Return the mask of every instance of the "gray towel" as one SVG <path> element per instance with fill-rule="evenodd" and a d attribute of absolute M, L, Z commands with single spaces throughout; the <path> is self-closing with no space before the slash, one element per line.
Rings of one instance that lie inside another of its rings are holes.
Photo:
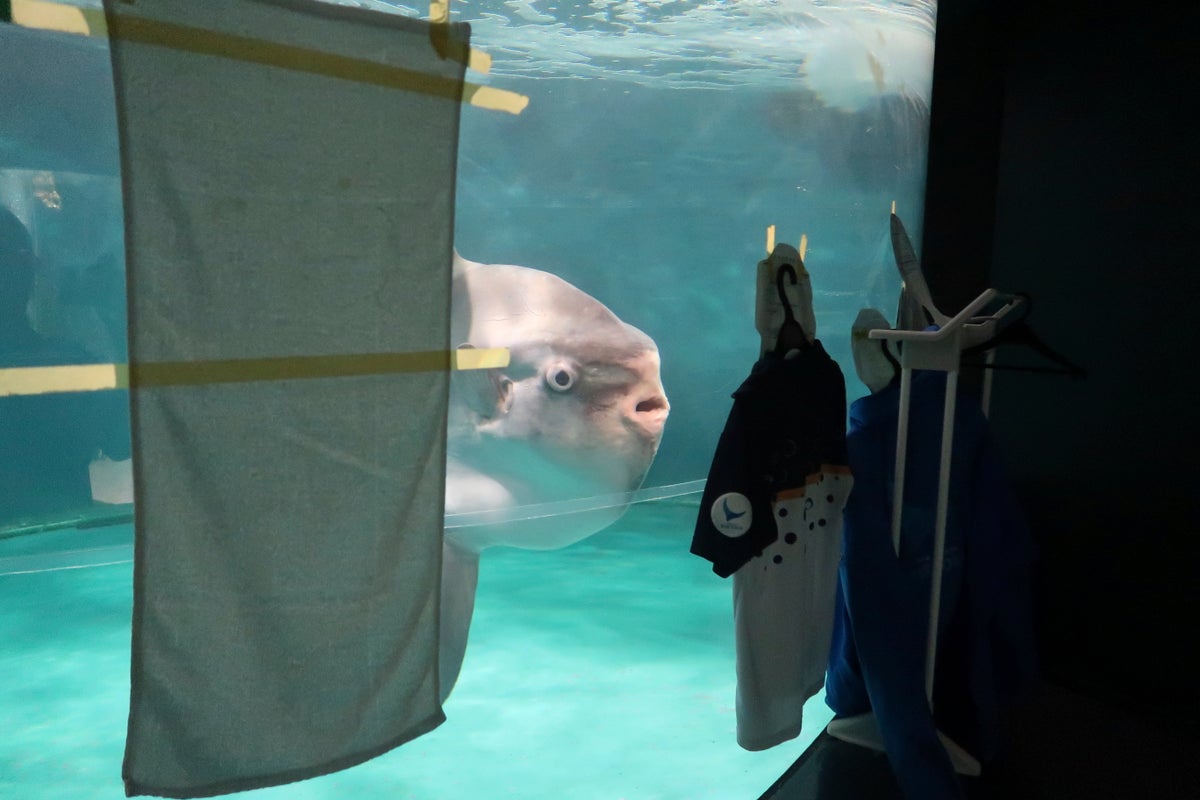
<path fill-rule="evenodd" d="M 117 94 L 126 206 L 136 517 L 132 693 L 124 773 L 127 794 L 197 797 L 289 782 L 351 766 L 431 730 L 443 721 L 437 685 L 438 588 L 443 507 L 454 174 L 467 28 L 436 29 L 424 22 L 300 0 L 106 0 Z"/>

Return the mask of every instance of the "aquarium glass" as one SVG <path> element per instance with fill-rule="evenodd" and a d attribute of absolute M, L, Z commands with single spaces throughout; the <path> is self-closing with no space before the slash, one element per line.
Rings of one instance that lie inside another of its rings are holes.
<path fill-rule="evenodd" d="M 636 399 L 668 415 L 644 481 L 523 495 L 500 508 L 509 527 L 483 551 L 469 647 L 441 728 L 385 756 L 336 775 L 246 794 L 268 797 L 555 798 L 756 798 L 794 761 L 830 717 L 819 695 L 810 702 L 802 737 L 761 753 L 746 753 L 734 741 L 731 587 L 688 551 L 701 487 L 734 392 L 760 352 L 754 321 L 756 264 L 765 257 L 769 225 L 778 241 L 804 245 L 819 339 L 843 368 L 849 401 L 866 393 L 850 358 L 850 326 L 860 308 L 875 306 L 891 318 L 900 284 L 890 249 L 888 217 L 893 205 L 919 246 L 928 135 L 936 1 L 742 0 L 738 2 L 548 2 L 544 0 L 452 0 L 451 19 L 471 24 L 471 46 L 491 57 L 489 72 L 468 72 L 468 82 L 528 99 L 519 113 L 463 104 L 456 192 L 455 247 L 464 260 L 550 272 L 652 339 L 661 361 L 661 388 Z M 0 354 L 0 664 L 0 796 L 118 798 L 128 690 L 133 505 L 130 497 L 128 394 L 122 390 L 29 394 L 14 390 L 27 367 L 123 365 L 127 361 L 121 178 L 109 56 L 97 0 L 45 3 L 12 2 L 16 24 L 0 24 L 0 294 L 4 314 Z M 368 0 L 338 3 L 409 16 L 427 16 L 425 4 Z M 447 521 L 461 536 L 484 527 L 466 512 Z"/>

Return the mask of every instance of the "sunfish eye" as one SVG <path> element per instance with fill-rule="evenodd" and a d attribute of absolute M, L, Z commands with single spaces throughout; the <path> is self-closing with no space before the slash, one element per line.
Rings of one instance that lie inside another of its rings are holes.
<path fill-rule="evenodd" d="M 545 379 L 548 386 L 556 392 L 565 392 L 569 390 L 575 385 L 577 378 L 576 372 L 571 365 L 561 362 L 555 362 L 548 367 L 545 373 Z"/>

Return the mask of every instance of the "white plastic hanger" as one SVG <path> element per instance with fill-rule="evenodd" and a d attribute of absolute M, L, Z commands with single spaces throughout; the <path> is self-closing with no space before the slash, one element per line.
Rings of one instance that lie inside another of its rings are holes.
<path fill-rule="evenodd" d="M 933 690 L 944 557 L 949 485 L 960 357 L 963 350 L 994 338 L 1003 321 L 1021 306 L 1024 298 L 1001 296 L 995 289 L 987 289 L 952 318 L 936 308 L 908 237 L 893 207 L 891 226 L 893 247 L 903 283 L 903 291 L 925 311 L 936 326 L 937 330 L 872 329 L 867 337 L 894 343 L 900 347 L 901 374 L 891 531 L 894 550 L 899 556 L 912 373 L 914 369 L 943 371 L 947 374 L 945 395 L 932 567 L 929 621 L 925 662 L 925 682 L 926 698 L 932 708 Z M 832 720 L 826 732 L 838 739 L 880 751 L 885 750 L 874 715 L 870 713 Z M 958 773 L 973 776 L 980 775 L 980 762 L 939 730 L 938 735 Z"/>

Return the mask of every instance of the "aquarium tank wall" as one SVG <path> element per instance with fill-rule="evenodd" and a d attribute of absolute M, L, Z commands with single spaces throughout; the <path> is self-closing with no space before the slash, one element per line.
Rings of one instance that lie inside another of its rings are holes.
<path fill-rule="evenodd" d="M 862 307 L 893 313 L 899 291 L 887 224 L 893 206 L 920 243 L 930 108 L 936 1 L 554 2 L 543 0 L 454 0 L 449 19 L 471 24 L 471 47 L 491 57 L 488 72 L 469 71 L 467 80 L 521 101 L 506 108 L 462 105 L 455 197 L 456 269 L 476 270 L 470 300 L 541 291 L 543 272 L 556 278 L 546 315 L 571 321 L 611 312 L 605 343 L 624 336 L 645 352 L 630 402 L 643 427 L 636 464 L 616 479 L 566 481 L 565 470 L 538 463 L 536 436 L 514 432 L 526 456 L 504 457 L 525 488 L 483 505 L 447 501 L 447 536 L 484 538 L 469 638 L 442 726 L 402 747 L 345 772 L 246 794 L 280 797 L 542 798 L 746 798 L 758 796 L 801 754 L 831 716 L 819 695 L 808 702 L 802 736 L 761 753 L 744 752 L 735 745 L 733 632 L 729 584 L 688 551 L 701 490 L 731 399 L 761 350 L 754 322 L 756 264 L 767 255 L 767 233 L 805 249 L 818 337 L 844 371 L 848 402 L 866 393 L 850 357 L 850 325 Z M 0 793 L 16 797 L 119 797 L 128 693 L 134 521 L 128 390 L 88 387 L 97 370 L 119 371 L 128 360 L 122 180 L 111 62 L 100 2 L 13 2 L 0 35 L 0 278 L 4 317 L 0 346 L 0 636 L 0 668 L 9 678 L 0 690 Z M 367 0 L 335 4 L 424 19 L 431 11 L 421 4 Z M 38 383 L 36 367 L 78 366 L 68 391 Z M 533 410 L 527 417 L 558 433 L 580 421 Z M 559 367 L 546 373 L 563 390 L 583 378 Z M 510 405 L 528 400 L 514 378 Z M 491 265 L 513 265 L 501 280 Z"/>

